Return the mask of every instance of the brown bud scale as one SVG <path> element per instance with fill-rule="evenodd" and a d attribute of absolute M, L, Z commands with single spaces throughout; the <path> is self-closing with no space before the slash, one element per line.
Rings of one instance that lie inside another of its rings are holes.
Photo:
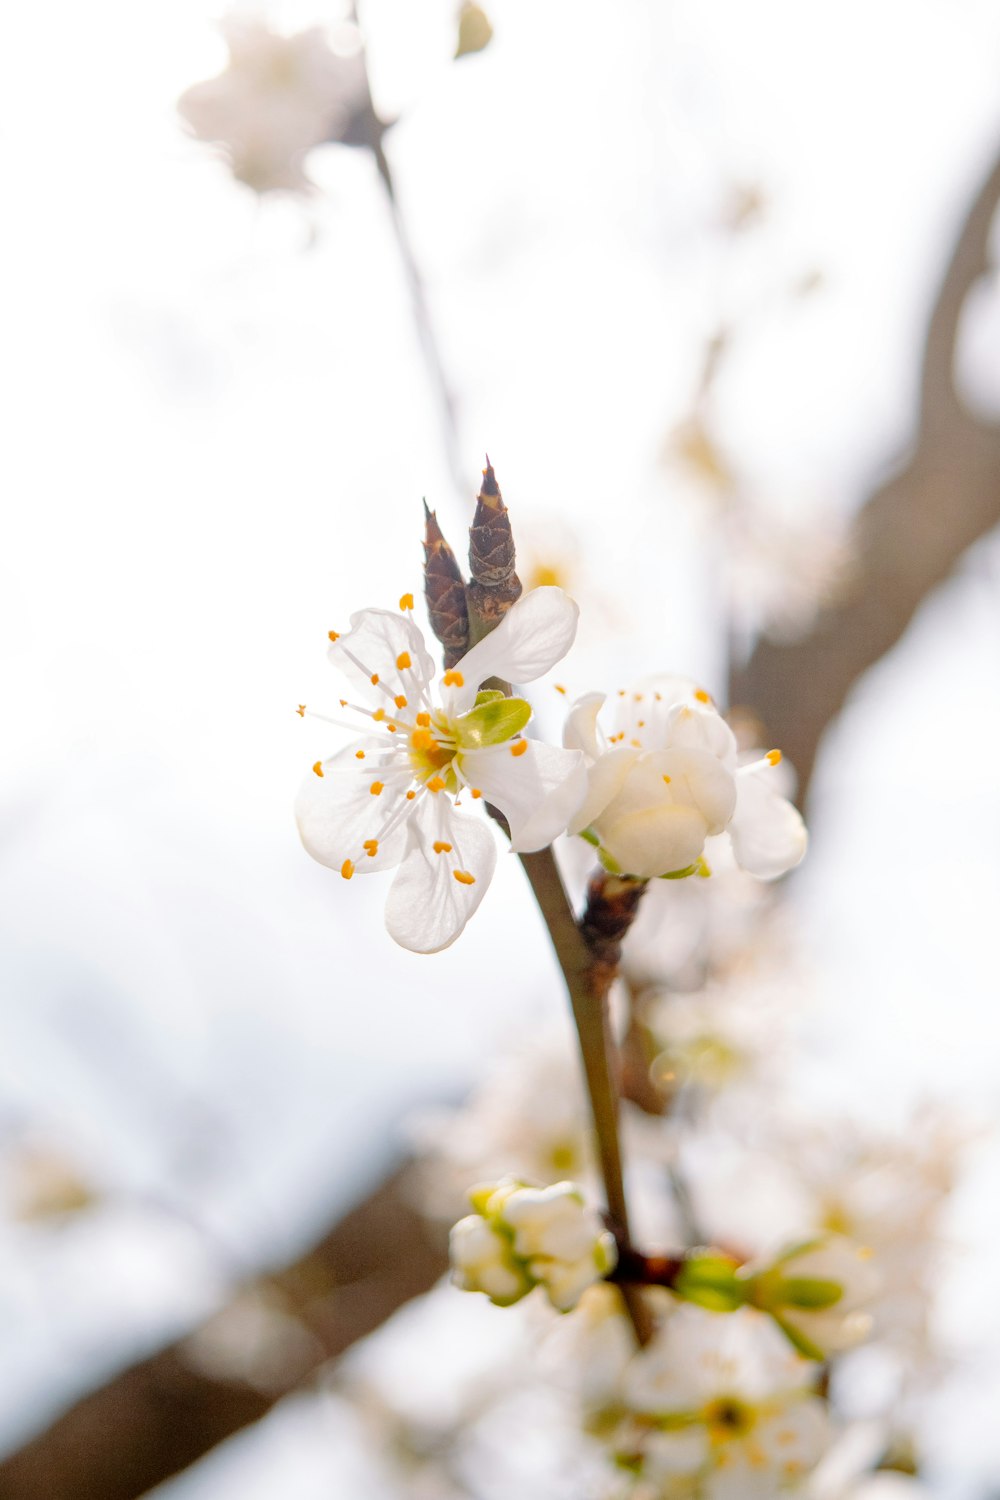
<path fill-rule="evenodd" d="M 445 669 L 453 667 L 469 649 L 469 616 L 465 588 L 460 567 L 438 524 L 435 513 L 429 510 L 425 501 L 424 588 L 431 629 L 443 648 Z"/>

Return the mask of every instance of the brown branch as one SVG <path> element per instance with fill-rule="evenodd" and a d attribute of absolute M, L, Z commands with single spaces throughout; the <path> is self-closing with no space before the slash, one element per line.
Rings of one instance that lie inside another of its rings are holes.
<path fill-rule="evenodd" d="M 447 1267 L 445 1247 L 429 1238 L 426 1223 L 409 1198 L 406 1168 L 396 1171 L 342 1219 L 323 1240 L 299 1260 L 253 1285 L 271 1304 L 278 1300 L 305 1330 L 284 1375 L 269 1367 L 266 1386 L 211 1371 L 196 1348 L 212 1335 L 210 1325 L 129 1368 L 85 1396 L 42 1433 L 0 1463 L 0 1494 L 7 1500 L 134 1500 L 198 1460 L 222 1441 L 263 1417 L 279 1400 L 304 1384 L 321 1365 L 382 1324 L 404 1302 L 428 1290 Z"/>
<path fill-rule="evenodd" d="M 856 569 L 838 600 L 824 609 L 805 638 L 783 643 L 761 638 L 747 663 L 731 673 L 730 703 L 749 706 L 764 720 L 770 742 L 781 746 L 798 770 L 800 802 L 805 800 L 820 740 L 859 678 L 899 641 L 926 595 L 948 577 L 966 550 L 1000 521 L 1000 429 L 965 410 L 955 386 L 954 361 L 961 316 L 970 289 L 987 268 L 990 230 L 1000 197 L 1000 157 L 981 186 L 961 230 L 932 311 L 923 360 L 920 407 L 913 451 L 905 466 L 871 495 L 858 515 L 854 536 Z"/>

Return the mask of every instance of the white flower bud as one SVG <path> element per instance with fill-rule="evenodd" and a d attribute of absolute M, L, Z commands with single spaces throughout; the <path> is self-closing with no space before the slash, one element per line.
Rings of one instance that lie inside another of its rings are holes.
<path fill-rule="evenodd" d="M 451 1230 L 449 1243 L 453 1282 L 463 1290 L 484 1292 L 497 1305 L 506 1306 L 518 1301 L 530 1291 L 534 1284 L 523 1267 L 512 1255 L 510 1241 L 482 1216 L 474 1214 L 461 1219 Z"/>
<path fill-rule="evenodd" d="M 541 1190 L 513 1181 L 482 1185 L 469 1195 L 477 1212 L 455 1225 L 450 1235 L 454 1282 L 464 1290 L 482 1290 L 500 1305 L 509 1305 L 537 1285 L 543 1286 L 552 1305 L 562 1312 L 574 1308 L 585 1290 L 613 1269 L 618 1256 L 614 1238 L 595 1211 L 587 1207 L 581 1189 L 566 1181 Z"/>

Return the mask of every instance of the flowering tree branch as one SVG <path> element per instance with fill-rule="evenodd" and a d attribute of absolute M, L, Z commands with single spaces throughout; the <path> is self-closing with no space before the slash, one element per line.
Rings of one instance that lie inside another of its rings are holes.
<path fill-rule="evenodd" d="M 611 895 L 605 898 L 600 879 L 594 881 L 583 923 L 577 923 L 567 897 L 551 849 L 520 856 L 563 973 L 578 1035 L 612 1228 L 620 1242 L 628 1246 L 630 1233 L 623 1177 L 618 1126 L 618 1100 L 611 1062 L 614 1046 L 608 1027 L 607 996 L 617 969 L 617 954 L 612 957 L 615 940 L 606 932 L 613 919 L 607 913 L 616 909 L 623 936 L 643 890 L 643 883 L 619 881 L 614 884 L 626 888 L 624 902 L 617 903 Z M 622 1293 L 639 1342 L 647 1343 L 652 1329 L 649 1313 L 633 1284 L 624 1284 Z M 630 909 L 627 921 L 620 907 Z"/>
<path fill-rule="evenodd" d="M 798 771 L 800 802 L 806 798 L 821 738 L 859 678 L 899 641 L 925 597 L 950 574 L 967 549 L 1000 521 L 1000 428 L 970 413 L 962 403 L 953 374 L 960 320 L 969 291 L 989 267 L 989 236 L 1000 198 L 1000 156 L 991 167 L 963 223 L 932 311 L 924 352 L 917 429 L 912 454 L 903 467 L 871 495 L 859 513 L 854 530 L 855 571 L 841 597 L 823 610 L 807 636 L 787 643 L 761 638 L 746 664 L 733 668 L 729 702 L 748 705 L 762 718 L 774 743 L 780 743 Z"/>

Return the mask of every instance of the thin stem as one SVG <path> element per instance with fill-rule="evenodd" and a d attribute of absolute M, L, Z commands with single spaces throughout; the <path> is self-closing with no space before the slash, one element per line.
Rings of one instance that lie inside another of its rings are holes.
<path fill-rule="evenodd" d="M 352 143 L 370 148 L 389 200 L 394 234 L 408 281 L 415 321 L 422 350 L 436 393 L 442 424 L 442 431 L 447 461 L 456 490 L 460 496 L 468 492 L 468 478 L 463 471 L 460 457 L 455 402 L 445 372 L 427 302 L 422 279 L 403 216 L 391 167 L 384 151 L 383 140 L 389 124 L 380 117 L 374 106 L 364 33 L 357 0 L 352 0 L 348 12 L 350 20 L 357 26 L 362 39 L 360 58 L 364 71 L 364 96 L 352 126 Z"/>
<path fill-rule="evenodd" d="M 442 433 L 447 459 L 453 482 L 459 495 L 467 493 L 468 483 L 460 458 L 455 401 L 445 372 L 428 305 L 422 277 L 413 250 L 401 208 L 391 168 L 384 150 L 381 129 L 372 144 L 375 161 L 389 200 L 394 233 L 409 285 L 415 322 L 423 354 L 436 392 L 442 423 Z"/>
<path fill-rule="evenodd" d="M 617 1093 L 611 1067 L 611 1043 L 607 1015 L 607 995 L 615 971 L 613 966 L 596 961 L 579 928 L 565 892 L 551 849 L 519 855 L 544 919 L 566 983 L 580 1045 L 610 1217 L 623 1245 L 629 1245 L 630 1235 L 619 1142 Z M 651 1316 L 636 1286 L 624 1284 L 620 1289 L 640 1346 L 648 1342 L 652 1332 Z"/>

